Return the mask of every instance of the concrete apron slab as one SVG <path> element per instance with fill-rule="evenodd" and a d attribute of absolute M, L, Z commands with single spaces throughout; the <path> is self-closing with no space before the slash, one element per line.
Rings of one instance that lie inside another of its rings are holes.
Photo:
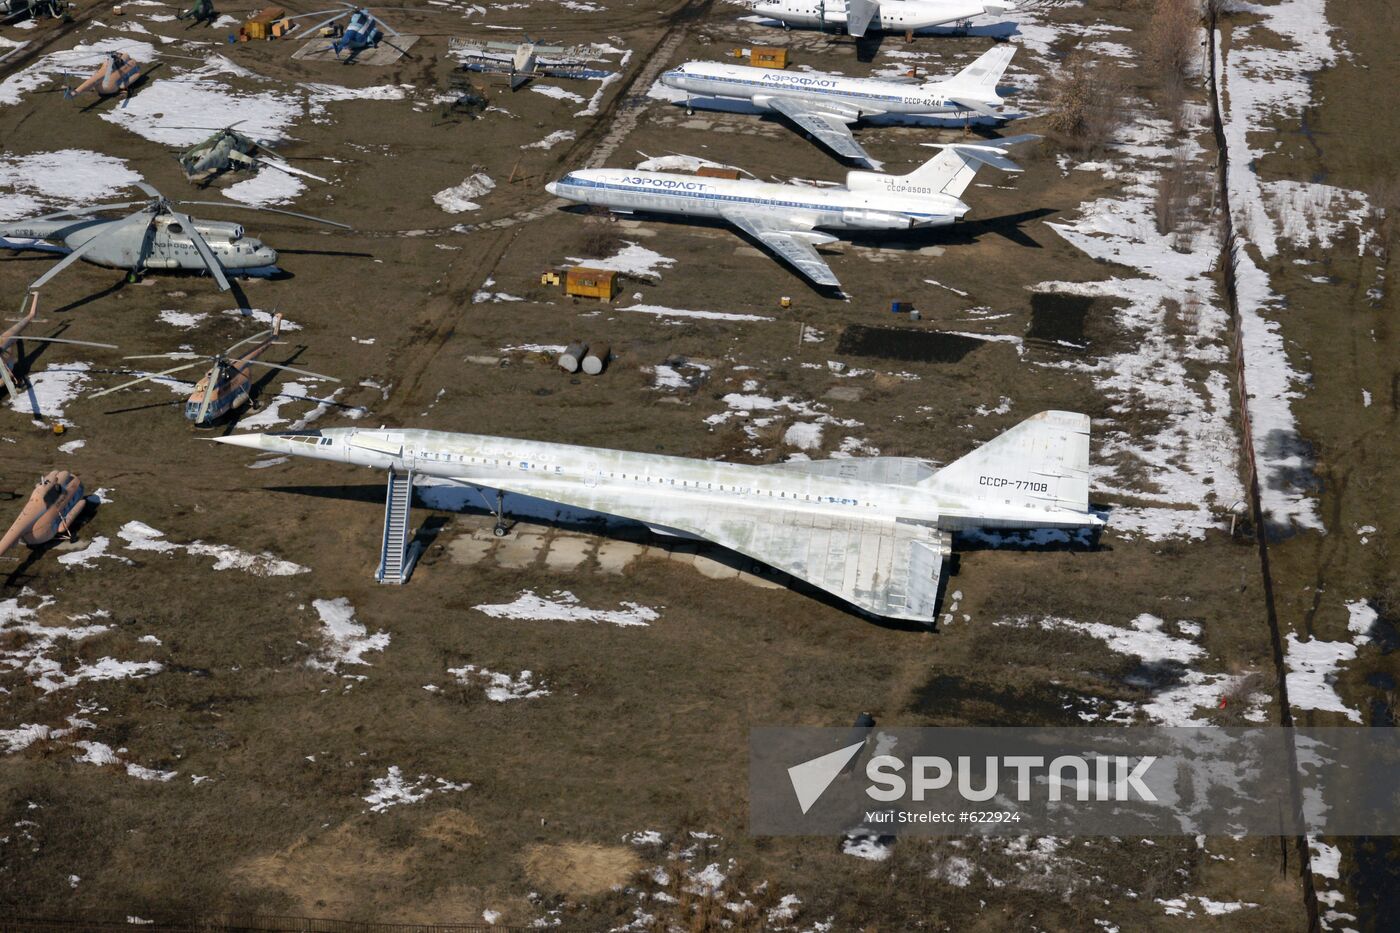
<path fill-rule="evenodd" d="M 376 48 L 366 48 L 354 56 L 354 63 L 358 65 L 384 66 L 394 64 L 421 38 L 415 35 L 386 36 Z M 292 59 L 325 62 L 345 62 L 345 57 L 337 58 L 333 48 L 334 39 L 322 37 L 314 37 L 293 53 Z"/>
<path fill-rule="evenodd" d="M 455 564 L 469 566 L 492 564 L 505 569 L 524 569 L 541 564 L 551 570 L 579 570 L 590 564 L 600 573 L 620 576 L 634 561 L 645 558 L 668 561 L 692 567 L 706 578 L 723 580 L 734 579 L 759 588 L 783 589 L 787 578 L 776 570 L 763 575 L 752 573 L 753 562 L 743 556 L 712 545 L 688 541 L 678 541 L 672 544 L 645 544 L 557 529 L 515 529 L 505 538 L 495 538 L 488 524 L 457 536 L 447 543 L 448 558 Z"/>

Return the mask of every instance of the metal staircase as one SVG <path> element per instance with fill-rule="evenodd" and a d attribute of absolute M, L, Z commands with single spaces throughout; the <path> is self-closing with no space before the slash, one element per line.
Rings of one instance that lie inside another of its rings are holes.
<path fill-rule="evenodd" d="M 409 537 L 413 474 L 411 469 L 390 468 L 388 475 L 386 490 L 385 518 L 380 563 L 376 576 L 379 583 L 399 585 L 406 583 L 412 569 L 412 562 L 409 552 Z"/>

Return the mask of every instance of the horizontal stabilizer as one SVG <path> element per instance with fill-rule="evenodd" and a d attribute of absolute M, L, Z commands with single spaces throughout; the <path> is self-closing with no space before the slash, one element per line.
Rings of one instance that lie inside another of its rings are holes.
<path fill-rule="evenodd" d="M 1023 134 L 979 143 L 952 143 L 948 144 L 928 143 L 922 144 L 929 147 L 957 153 L 969 161 L 992 166 L 1009 172 L 1021 172 L 1021 167 L 1007 157 L 1006 150 L 1015 145 L 1040 139 L 1038 134 Z"/>

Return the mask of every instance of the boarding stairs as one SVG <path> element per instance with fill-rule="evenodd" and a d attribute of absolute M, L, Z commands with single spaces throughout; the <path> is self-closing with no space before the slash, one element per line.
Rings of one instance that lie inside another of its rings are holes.
<path fill-rule="evenodd" d="M 409 547 L 410 513 L 412 502 L 413 471 L 410 467 L 404 468 L 392 467 L 387 475 L 385 515 L 380 564 L 375 578 L 382 584 L 403 585 L 411 574 L 413 562 Z"/>

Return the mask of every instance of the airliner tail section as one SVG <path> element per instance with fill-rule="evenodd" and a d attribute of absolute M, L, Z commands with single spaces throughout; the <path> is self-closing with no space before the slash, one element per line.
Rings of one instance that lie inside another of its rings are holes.
<path fill-rule="evenodd" d="M 1048 410 L 1035 415 L 917 484 L 947 495 L 1018 507 L 1035 507 L 1088 513 L 1088 484 L 1090 420 L 1086 414 Z"/>
<path fill-rule="evenodd" d="M 1022 168 L 1008 158 L 1006 150 L 1012 146 L 1041 138 L 1033 133 L 974 143 L 928 144 L 943 149 L 939 154 L 905 177 L 910 183 L 931 188 L 954 197 L 960 197 L 983 165 L 989 165 L 1010 172 L 1019 172 Z"/>
<path fill-rule="evenodd" d="M 938 89 L 948 100 L 970 110 L 987 115 L 995 115 L 995 108 L 1004 103 L 997 93 L 998 85 L 1017 49 L 1012 45 L 1003 44 L 990 49 L 953 77 L 939 84 Z"/>

